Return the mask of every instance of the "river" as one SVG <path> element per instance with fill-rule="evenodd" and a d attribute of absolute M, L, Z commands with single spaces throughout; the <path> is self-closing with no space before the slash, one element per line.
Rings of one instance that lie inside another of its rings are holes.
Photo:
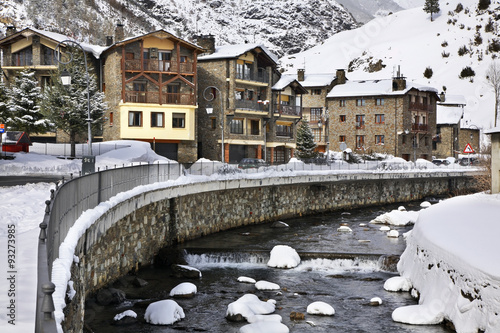
<path fill-rule="evenodd" d="M 182 252 L 187 263 L 203 272 L 200 280 L 187 280 L 174 277 L 170 268 L 149 266 L 139 270 L 135 275 L 149 283 L 143 288 L 132 287 L 129 282 L 134 276 L 127 276 L 113 285 L 127 293 L 127 301 L 117 305 L 100 306 L 91 301 L 87 302 L 85 326 L 93 332 L 237 332 L 245 323 L 228 322 L 224 316 L 228 305 L 247 293 L 255 293 L 261 300 L 276 299 L 276 313 L 282 316 L 284 324 L 293 332 L 400 332 L 433 333 L 450 332 L 443 326 L 413 326 L 392 322 L 391 312 L 397 307 L 418 303 L 409 294 L 388 292 L 383 289 L 384 281 L 398 273 L 386 271 L 381 259 L 381 255 L 400 255 L 406 246 L 402 234 L 410 230 L 412 226 L 394 227 L 401 235 L 396 239 L 387 237 L 385 232 L 379 230 L 381 225 L 368 223 L 382 213 L 397 209 L 399 205 L 390 205 L 311 216 L 299 217 L 282 221 L 288 224 L 289 228 L 271 228 L 271 223 L 248 226 L 222 232 L 178 245 L 174 249 Z M 178 284 L 186 281 L 194 283 L 198 291 L 193 299 L 175 299 L 184 310 L 186 317 L 172 326 L 154 326 L 144 322 L 145 307 L 152 301 L 168 299 L 170 290 Z M 301 255 L 301 264 L 293 269 L 286 270 L 267 267 L 270 251 L 276 245 L 289 245 Z M 324 301 L 335 308 L 334 316 L 325 317 L 306 314 L 306 307 L 314 301 Z M 281 291 L 258 291 L 254 285 L 237 282 L 240 275 L 279 284 Z M 128 325 L 115 325 L 113 319 L 115 315 L 129 309 L 137 313 L 137 319 Z M 305 313 L 305 320 L 293 321 L 289 317 L 292 311 Z M 419 202 L 405 203 L 406 210 L 420 210 Z M 381 306 L 370 306 L 370 299 L 374 297 L 380 297 L 383 302 Z M 348 225 L 353 232 L 340 232 L 336 230 L 342 225 Z"/>

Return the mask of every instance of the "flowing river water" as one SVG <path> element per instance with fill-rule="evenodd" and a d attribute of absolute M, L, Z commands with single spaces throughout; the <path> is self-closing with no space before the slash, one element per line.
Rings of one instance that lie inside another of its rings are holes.
<path fill-rule="evenodd" d="M 284 324 L 293 332 L 402 332 L 431 333 L 450 332 L 443 326 L 414 326 L 392 322 L 391 312 L 398 307 L 418 303 L 406 292 L 397 293 L 385 291 L 382 286 L 387 279 L 398 274 L 383 264 L 383 255 L 399 255 L 404 251 L 405 243 L 402 234 L 410 230 L 412 226 L 392 227 L 400 232 L 400 238 L 388 238 L 386 232 L 379 230 L 381 225 L 368 223 L 374 218 L 399 206 L 390 205 L 283 220 L 288 224 L 289 228 L 271 228 L 271 223 L 248 226 L 222 232 L 178 245 L 174 250 L 180 250 L 188 264 L 202 271 L 202 279 L 190 280 L 174 277 L 170 268 L 149 266 L 138 271 L 135 276 L 125 277 L 113 285 L 126 293 L 128 299 L 120 304 L 101 306 L 92 301 L 87 302 L 85 325 L 89 331 L 98 332 L 237 332 L 247 322 L 231 322 L 225 319 L 227 306 L 246 293 L 255 293 L 261 300 L 276 299 L 276 313 L 282 316 Z M 185 319 L 168 326 L 148 325 L 143 319 L 146 307 L 150 302 L 170 298 L 169 291 L 181 282 L 193 282 L 197 287 L 198 293 L 191 299 L 174 299 L 185 311 Z M 302 261 L 296 268 L 286 270 L 267 267 L 270 252 L 275 245 L 289 245 L 299 253 Z M 326 317 L 306 314 L 307 305 L 316 301 L 323 301 L 334 307 L 335 315 Z M 282 288 L 278 291 L 258 291 L 254 285 L 237 282 L 239 276 L 244 276 L 276 283 Z M 112 317 L 126 310 L 134 310 L 138 318 L 127 324 L 116 325 Z M 146 286 L 138 288 L 126 283 L 136 276 L 148 282 Z M 304 312 L 305 320 L 290 320 L 290 312 Z M 370 299 L 374 297 L 380 297 L 383 302 L 381 306 L 370 306 Z M 421 210 L 418 202 L 404 204 L 407 210 Z M 340 232 L 336 230 L 343 224 L 349 226 L 353 232 Z"/>

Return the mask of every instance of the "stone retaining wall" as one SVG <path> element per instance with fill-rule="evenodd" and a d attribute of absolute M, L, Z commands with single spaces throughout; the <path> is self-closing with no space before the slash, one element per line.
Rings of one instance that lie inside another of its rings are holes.
<path fill-rule="evenodd" d="M 167 188 L 144 193 L 131 198 L 117 205 L 96 221 L 80 239 L 75 254 L 79 259 L 79 263 L 73 265 L 72 274 L 76 295 L 65 309 L 65 321 L 63 325 L 65 332 L 82 332 L 84 320 L 84 301 L 87 296 L 120 277 L 145 265 L 149 265 L 160 249 L 167 246 L 213 233 L 245 225 L 267 222 L 297 216 L 331 211 L 422 199 L 426 196 L 447 194 L 456 191 L 464 192 L 473 190 L 471 177 L 460 174 L 387 174 L 323 175 L 254 179 L 243 179 L 190 184 Z"/>

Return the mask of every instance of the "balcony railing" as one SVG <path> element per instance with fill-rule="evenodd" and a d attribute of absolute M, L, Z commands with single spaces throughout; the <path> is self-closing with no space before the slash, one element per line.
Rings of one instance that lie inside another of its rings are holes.
<path fill-rule="evenodd" d="M 260 103 L 258 101 L 250 100 L 245 100 L 241 99 L 239 100 L 235 100 L 235 107 L 238 109 L 242 109 L 256 111 L 268 112 L 269 106 L 268 104 Z"/>
<path fill-rule="evenodd" d="M 424 131 L 424 132 L 428 131 L 428 125 L 426 124 L 413 123 L 412 126 L 412 131 Z"/>
<path fill-rule="evenodd" d="M 267 71 L 264 69 L 260 69 L 256 72 L 258 73 L 244 71 L 246 72 L 236 72 L 236 79 L 251 81 L 255 81 L 265 83 L 269 83 Z"/>
<path fill-rule="evenodd" d="M 144 60 L 136 59 L 131 60 L 125 60 L 125 70 L 130 71 L 142 71 L 140 70 L 155 72 L 164 72 L 185 73 L 190 74 L 194 73 L 194 62 L 183 62 L 178 64 L 177 62 L 161 60 L 149 59 Z"/>
<path fill-rule="evenodd" d="M 159 92 L 130 91 L 129 91 L 125 91 L 125 102 L 136 103 L 166 104 L 189 105 L 194 105 L 194 94 L 167 93 L 162 93 L 161 97 Z"/>
<path fill-rule="evenodd" d="M 274 113 L 279 113 L 280 117 L 281 115 L 288 116 L 294 116 L 301 117 L 302 113 L 302 107 L 300 106 L 294 106 L 279 104 L 275 104 Z"/>
<path fill-rule="evenodd" d="M 276 131 L 276 136 L 281 137 L 293 138 L 293 132 L 287 131 Z"/>
<path fill-rule="evenodd" d="M 432 111 L 432 105 L 415 102 L 410 102 L 409 109 L 412 110 L 419 110 L 428 111 Z"/>

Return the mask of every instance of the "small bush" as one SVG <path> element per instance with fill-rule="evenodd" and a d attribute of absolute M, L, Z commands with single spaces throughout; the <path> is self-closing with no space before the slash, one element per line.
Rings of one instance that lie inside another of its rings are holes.
<path fill-rule="evenodd" d="M 460 3 L 458 3 L 456 8 L 455 11 L 456 13 L 460 13 L 463 9 L 464 8 L 462 4 Z"/>
<path fill-rule="evenodd" d="M 494 32 L 495 28 L 495 24 L 494 22 L 490 17 L 489 20 L 487 24 L 485 26 L 485 32 Z"/>
<path fill-rule="evenodd" d="M 470 78 L 475 76 L 475 72 L 471 67 L 467 66 L 463 68 L 459 76 L 459 78 L 463 79 L 464 78 Z"/>
<path fill-rule="evenodd" d="M 479 10 L 486 10 L 489 6 L 491 4 L 491 0 L 479 0 L 478 7 Z"/>
<path fill-rule="evenodd" d="M 433 73 L 433 71 L 431 67 L 427 67 L 424 71 L 423 75 L 424 75 L 425 78 L 430 79 L 432 77 Z"/>
<path fill-rule="evenodd" d="M 448 53 L 445 51 L 442 52 L 442 57 L 445 58 L 449 57 L 450 53 Z"/>
<path fill-rule="evenodd" d="M 461 47 L 460 47 L 458 51 L 458 55 L 461 56 L 462 56 L 468 53 L 469 51 L 465 45 Z"/>
<path fill-rule="evenodd" d="M 464 24 L 460 24 L 459 27 L 460 29 L 464 29 L 465 27 L 465 25 Z"/>
<path fill-rule="evenodd" d="M 448 46 L 448 42 L 447 41 L 443 41 L 441 44 L 442 47 L 444 47 Z"/>
<path fill-rule="evenodd" d="M 491 52 L 499 52 L 500 50 L 500 40 L 498 39 L 494 39 L 492 40 L 491 40 L 488 46 L 488 50 Z"/>
<path fill-rule="evenodd" d="M 482 44 L 482 40 L 483 41 L 480 33 L 478 31 L 475 35 L 474 40 L 474 45 L 478 46 L 478 45 Z"/>

